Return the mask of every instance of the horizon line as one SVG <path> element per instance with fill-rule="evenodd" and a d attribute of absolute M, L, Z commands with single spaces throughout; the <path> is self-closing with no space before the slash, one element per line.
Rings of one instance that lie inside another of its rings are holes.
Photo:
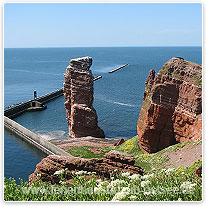
<path fill-rule="evenodd" d="M 184 46 L 186 45 L 176 46 L 166 45 L 164 46 L 160 45 L 157 45 L 153 46 L 47 46 L 31 47 L 4 47 L 4 49 L 25 49 L 29 48 L 27 49 L 32 48 L 112 48 L 116 47 L 114 48 L 129 47 L 202 47 L 202 45 L 190 45 Z"/>

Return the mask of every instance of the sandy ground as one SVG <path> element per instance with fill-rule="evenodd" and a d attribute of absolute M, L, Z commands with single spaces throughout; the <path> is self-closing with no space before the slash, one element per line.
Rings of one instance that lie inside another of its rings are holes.
<path fill-rule="evenodd" d="M 171 165 L 174 165 L 176 168 L 180 166 L 181 167 L 187 167 L 189 166 L 199 159 L 202 159 L 202 144 L 198 145 L 187 145 L 182 148 L 180 148 L 174 152 L 167 152 L 162 155 L 168 155 L 168 156 L 170 159 L 168 163 L 167 162 L 167 167 Z"/>
<path fill-rule="evenodd" d="M 66 151 L 68 151 L 64 148 L 68 147 L 75 146 L 87 146 L 100 147 L 105 147 L 114 146 L 115 143 L 119 141 L 119 139 L 111 139 L 103 138 L 85 137 L 81 137 L 83 138 L 79 138 L 61 139 L 54 139 L 50 140 L 50 142 L 63 149 Z"/>

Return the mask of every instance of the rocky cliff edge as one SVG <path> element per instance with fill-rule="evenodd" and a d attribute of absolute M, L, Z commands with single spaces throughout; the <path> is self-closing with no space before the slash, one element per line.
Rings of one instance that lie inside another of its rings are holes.
<path fill-rule="evenodd" d="M 202 138 L 202 66 L 198 64 L 187 61 L 180 57 L 176 57 L 165 63 L 157 75 L 155 75 L 155 71 L 151 70 L 145 84 L 146 85 L 144 93 L 143 102 L 140 113 L 137 126 L 137 131 L 139 138 L 139 147 L 146 153 L 151 153 L 156 152 L 178 142 L 190 141 L 191 142 L 203 139 Z"/>

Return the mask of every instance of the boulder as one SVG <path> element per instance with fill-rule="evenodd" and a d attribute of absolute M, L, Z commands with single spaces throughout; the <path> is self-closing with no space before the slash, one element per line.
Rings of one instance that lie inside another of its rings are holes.
<path fill-rule="evenodd" d="M 36 181 L 39 179 L 38 176 L 42 176 L 41 177 L 42 182 L 49 182 L 52 184 L 59 183 L 59 179 L 54 173 L 57 171 L 67 168 L 66 177 L 67 181 L 70 181 L 72 178 L 72 173 L 83 170 L 89 172 L 96 172 L 96 177 L 99 178 L 101 177 L 110 178 L 110 175 L 116 173 L 120 174 L 122 172 L 129 172 L 132 174 L 138 174 L 143 175 L 143 171 L 142 167 L 134 166 L 133 158 L 126 155 L 124 158 L 122 153 L 111 152 L 110 154 L 106 154 L 104 158 L 99 159 L 95 158 L 88 159 L 76 157 L 70 157 L 54 155 L 50 155 L 45 158 L 39 163 L 37 164 L 34 172 L 29 177 L 29 182 Z"/>
<path fill-rule="evenodd" d="M 118 151 L 111 151 L 107 153 L 103 156 L 106 158 L 111 160 L 115 162 L 121 162 L 121 163 L 130 165 L 134 166 L 135 162 L 135 158 L 128 154 L 123 153 Z"/>

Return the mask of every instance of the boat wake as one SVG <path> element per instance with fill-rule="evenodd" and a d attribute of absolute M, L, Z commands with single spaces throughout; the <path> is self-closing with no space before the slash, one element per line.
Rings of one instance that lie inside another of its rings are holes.
<path fill-rule="evenodd" d="M 105 98 L 97 96 L 95 98 L 100 100 L 103 101 L 113 104 L 121 105 L 122 106 L 133 107 L 137 107 L 137 105 L 127 103 L 116 101 L 115 101 Z"/>
<path fill-rule="evenodd" d="M 107 73 L 112 70 L 121 66 L 122 65 L 113 65 L 115 66 L 102 67 L 97 69 L 93 69 L 94 72 L 103 73 Z"/>
<path fill-rule="evenodd" d="M 113 102 L 114 104 L 118 104 L 118 105 L 132 107 L 136 107 L 136 105 L 130 104 L 119 102 Z"/>

